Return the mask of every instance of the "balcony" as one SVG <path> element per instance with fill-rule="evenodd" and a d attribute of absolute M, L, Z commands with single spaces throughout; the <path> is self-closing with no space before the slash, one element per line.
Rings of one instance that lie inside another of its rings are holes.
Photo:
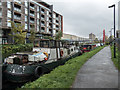
<path fill-rule="evenodd" d="M 45 33 L 45 30 L 43 29 L 41 29 L 41 33 Z"/>
<path fill-rule="evenodd" d="M 14 1 L 17 2 L 19 4 L 21 4 L 21 1 L 17 0 Z"/>
<path fill-rule="evenodd" d="M 17 8 L 14 7 L 14 10 L 18 12 L 21 12 L 21 9 Z"/>
<path fill-rule="evenodd" d="M 56 27 L 56 30 L 58 30 L 60 29 Z"/>
<path fill-rule="evenodd" d="M 30 20 L 30 23 L 36 23 L 34 21 Z"/>
<path fill-rule="evenodd" d="M 33 16 L 34 18 L 35 15 L 31 13 L 30 12 L 30 16 Z"/>
<path fill-rule="evenodd" d="M 46 12 L 42 11 L 40 12 L 43 14 Z"/>
<path fill-rule="evenodd" d="M 41 26 L 45 26 L 45 24 L 41 23 Z"/>
<path fill-rule="evenodd" d="M 56 20 L 59 20 L 58 16 L 57 18 L 56 16 Z"/>
<path fill-rule="evenodd" d="M 44 20 L 46 18 L 42 17 L 41 16 L 41 20 Z"/>
<path fill-rule="evenodd" d="M 49 13 L 49 17 L 52 17 L 51 13 L 50 15 Z"/>
<path fill-rule="evenodd" d="M 21 17 L 19 17 L 15 15 L 14 14 L 14 19 L 21 20 Z"/>
<path fill-rule="evenodd" d="M 34 10 L 36 8 L 31 6 L 29 7 Z"/>

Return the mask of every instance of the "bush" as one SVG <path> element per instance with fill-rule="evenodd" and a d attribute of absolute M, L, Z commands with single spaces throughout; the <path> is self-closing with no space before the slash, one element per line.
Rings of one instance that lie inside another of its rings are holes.
<path fill-rule="evenodd" d="M 2 59 L 3 59 L 9 56 L 10 55 L 15 53 L 18 52 L 31 51 L 32 51 L 33 44 L 20 44 L 18 45 L 2 45 Z"/>
<path fill-rule="evenodd" d="M 42 76 L 38 79 L 35 81 L 27 83 L 23 86 L 20 88 L 70 88 L 72 84 L 73 83 L 75 78 L 78 71 L 86 61 L 94 55 L 104 47 L 99 47 L 90 52 L 85 53 L 82 55 L 75 58 L 71 59 L 64 64 L 66 65 L 60 66 L 56 68 L 48 74 L 46 74 Z"/>

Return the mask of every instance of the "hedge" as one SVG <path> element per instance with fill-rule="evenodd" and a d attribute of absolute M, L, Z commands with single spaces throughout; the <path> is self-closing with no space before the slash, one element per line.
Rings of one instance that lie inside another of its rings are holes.
<path fill-rule="evenodd" d="M 71 59 L 64 64 L 65 65 L 59 66 L 52 71 L 48 74 L 46 74 L 42 76 L 38 79 L 35 81 L 26 83 L 25 85 L 20 88 L 42 88 L 40 89 L 49 88 L 70 88 L 75 79 L 76 75 L 78 71 L 86 61 L 102 49 L 105 47 L 103 46 L 101 47 L 99 47 L 95 49 L 92 51 L 85 53 L 82 55 L 75 58 Z M 20 89 L 19 87 L 18 89 Z"/>
<path fill-rule="evenodd" d="M 20 44 L 18 45 L 2 45 L 2 59 L 3 59 L 9 56 L 10 55 L 15 53 L 18 52 L 31 51 L 32 51 L 33 44 Z"/>

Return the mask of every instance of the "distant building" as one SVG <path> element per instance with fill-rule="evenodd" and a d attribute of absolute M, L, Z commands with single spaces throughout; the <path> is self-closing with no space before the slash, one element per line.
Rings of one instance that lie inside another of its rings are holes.
<path fill-rule="evenodd" d="M 120 38 L 120 30 L 117 30 L 116 33 L 116 37 L 119 38 Z"/>
<path fill-rule="evenodd" d="M 118 3 L 118 30 L 116 32 L 116 37 L 119 38 L 120 38 L 120 0 Z"/>
<path fill-rule="evenodd" d="M 118 3 L 118 28 L 120 31 L 120 0 Z"/>
<path fill-rule="evenodd" d="M 95 40 L 95 36 L 96 37 L 92 32 L 90 35 L 89 33 L 89 39 L 94 40 Z"/>
<path fill-rule="evenodd" d="M 63 35 L 62 39 L 65 40 L 69 40 L 82 41 L 90 41 L 90 39 L 89 38 L 85 38 L 74 35 L 68 34 L 63 33 Z"/>

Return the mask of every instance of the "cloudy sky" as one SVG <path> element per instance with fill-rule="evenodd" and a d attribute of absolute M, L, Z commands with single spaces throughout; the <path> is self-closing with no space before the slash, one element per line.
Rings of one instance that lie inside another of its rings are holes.
<path fill-rule="evenodd" d="M 46 2 L 50 4 L 53 4 L 54 8 L 55 11 L 63 15 L 64 19 L 64 33 L 72 34 L 75 35 L 83 37 L 88 37 L 90 33 L 94 33 L 98 38 L 102 38 L 102 32 L 104 28 L 106 31 L 106 35 L 110 35 L 109 34 L 110 29 L 113 27 L 113 8 L 108 8 L 109 5 L 116 4 L 116 30 L 118 27 L 118 20 L 117 16 L 118 12 L 118 3 L 120 0 L 43 0 Z"/>

